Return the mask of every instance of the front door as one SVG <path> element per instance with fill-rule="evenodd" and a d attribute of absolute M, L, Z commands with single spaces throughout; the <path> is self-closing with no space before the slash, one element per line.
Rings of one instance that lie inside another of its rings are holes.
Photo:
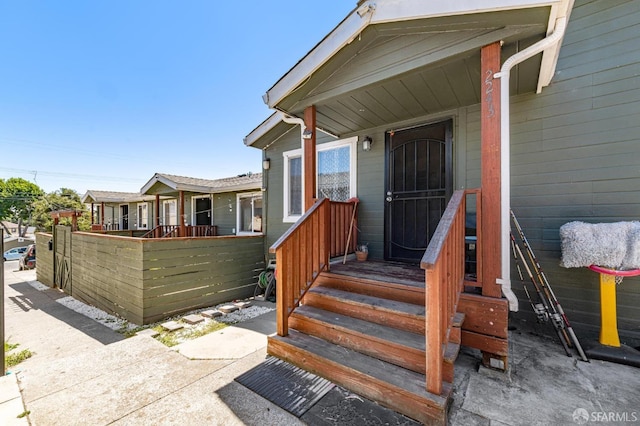
<path fill-rule="evenodd" d="M 195 225 L 212 225 L 211 212 L 211 197 L 201 198 L 195 198 Z"/>
<path fill-rule="evenodd" d="M 122 205 L 120 206 L 121 210 L 121 229 L 124 230 L 128 230 L 129 228 L 128 222 L 129 224 L 128 218 L 129 206 L 127 205 Z"/>
<path fill-rule="evenodd" d="M 422 257 L 452 194 L 452 122 L 448 121 L 404 130 L 386 132 L 386 139 L 385 249 L 385 259 L 389 260 L 418 263 Z"/>

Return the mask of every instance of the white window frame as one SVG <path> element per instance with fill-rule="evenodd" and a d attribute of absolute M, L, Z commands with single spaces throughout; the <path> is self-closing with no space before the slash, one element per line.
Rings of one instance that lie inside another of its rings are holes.
<path fill-rule="evenodd" d="M 147 230 L 149 227 L 149 203 L 145 202 L 137 203 L 136 208 L 136 229 Z M 140 210 L 144 205 L 144 216 L 141 215 Z M 144 226 L 141 225 L 141 222 L 144 222 Z"/>
<path fill-rule="evenodd" d="M 316 169 L 318 164 L 318 152 L 341 148 L 345 146 L 350 146 L 350 171 L 349 169 L 350 177 L 349 181 L 350 189 L 350 193 L 349 197 L 357 197 L 357 146 L 358 136 L 335 141 L 317 145 L 316 150 Z M 318 170 L 316 170 L 316 184 L 315 193 L 318 194 Z"/>
<path fill-rule="evenodd" d="M 191 213 L 192 218 L 191 222 L 194 226 L 196 223 L 196 200 L 201 199 L 209 199 L 211 207 L 210 216 L 209 215 L 210 220 L 208 225 L 213 225 L 213 199 L 212 194 L 208 194 L 208 195 L 197 196 L 193 196 L 191 199 Z"/>
<path fill-rule="evenodd" d="M 262 229 L 264 229 L 264 214 L 265 208 L 263 198 L 263 192 L 245 192 L 243 193 L 238 193 L 236 199 L 237 197 L 236 208 L 236 235 L 262 235 L 263 231 L 259 232 L 247 231 L 241 231 L 241 217 L 242 213 L 241 208 L 241 200 L 245 198 L 259 198 L 263 201 L 263 205 L 262 207 L 263 211 L 262 218 L 263 220 L 262 225 Z M 252 207 L 253 210 L 253 204 Z"/>
<path fill-rule="evenodd" d="M 178 218 L 177 199 L 167 199 L 162 202 L 162 213 L 161 217 L 162 221 L 162 225 L 178 225 Z M 177 223 L 166 223 L 171 221 L 172 216 L 170 214 L 169 221 L 166 220 L 165 209 L 167 204 L 173 204 L 175 207 L 175 222 Z"/>
<path fill-rule="evenodd" d="M 305 164 L 302 149 L 299 148 L 294 150 L 283 152 L 284 165 L 283 186 L 283 222 L 288 223 L 295 223 L 302 215 L 290 215 L 289 202 L 290 204 L 289 195 L 289 163 L 290 159 L 300 157 L 301 159 L 302 175 L 301 184 L 302 182 L 301 195 L 301 210 L 303 215 L 304 211 L 304 201 L 305 197 L 304 184 L 304 174 Z"/>
<path fill-rule="evenodd" d="M 292 223 L 297 221 L 302 215 L 289 215 L 289 160 L 292 158 L 300 157 L 302 162 L 302 214 L 305 212 L 304 202 L 305 198 L 304 186 L 305 170 L 305 165 L 303 152 L 301 148 L 283 152 L 284 165 L 283 186 L 283 222 L 287 222 Z M 318 152 L 325 151 L 346 146 L 350 146 L 350 197 L 357 197 L 357 148 L 358 136 L 347 138 L 316 145 L 316 166 L 318 163 Z M 316 172 L 316 184 L 315 193 L 317 194 L 318 190 L 317 185 L 317 169 Z"/>

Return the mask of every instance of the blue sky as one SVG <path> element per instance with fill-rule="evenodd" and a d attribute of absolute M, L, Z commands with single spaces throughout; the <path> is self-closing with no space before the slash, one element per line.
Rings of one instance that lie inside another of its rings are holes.
<path fill-rule="evenodd" d="M 321 2 L 294 0 L 228 2 L 219 0 L 162 1 L 158 0 L 58 1 L 3 0 L 0 8 L 0 178 L 20 177 L 36 183 L 48 193 L 66 186 L 83 194 L 89 189 L 136 192 L 157 172 L 212 179 L 260 171 L 261 151 L 243 146 L 243 138 L 272 113 L 262 101 L 262 95 L 356 6 L 356 0 L 328 0 Z"/>

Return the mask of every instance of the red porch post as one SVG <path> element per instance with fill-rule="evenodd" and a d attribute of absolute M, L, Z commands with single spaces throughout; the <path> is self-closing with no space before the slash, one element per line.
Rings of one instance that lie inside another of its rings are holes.
<path fill-rule="evenodd" d="M 500 83 L 493 77 L 501 68 L 501 46 L 498 41 L 481 49 L 481 197 L 482 212 L 481 227 L 482 296 L 499 299 L 495 301 L 500 305 L 492 308 L 484 307 L 478 313 L 481 320 L 491 326 L 499 325 L 488 335 L 474 336 L 480 338 L 484 366 L 506 370 L 508 365 L 508 302 L 502 298 L 502 288 L 496 281 L 501 274 L 502 261 L 501 256 L 501 125 Z"/>
<path fill-rule="evenodd" d="M 180 191 L 179 193 L 180 213 L 180 219 L 179 223 L 180 227 L 179 235 L 182 237 L 186 237 L 186 231 L 184 207 L 184 201 L 185 203 L 184 195 L 184 191 Z"/>
<path fill-rule="evenodd" d="M 156 194 L 155 199 L 155 230 L 156 235 L 155 236 L 156 238 L 160 237 L 160 232 L 159 228 L 160 224 L 160 198 L 159 194 Z"/>
<path fill-rule="evenodd" d="M 306 108 L 304 114 L 304 119 L 306 130 L 311 132 L 310 138 L 304 140 L 304 177 L 305 211 L 311 208 L 315 202 L 316 176 L 316 109 L 315 104 Z"/>
<path fill-rule="evenodd" d="M 481 225 L 482 233 L 482 269 L 483 273 L 482 294 L 486 296 L 501 298 L 501 287 L 495 282 L 501 271 L 501 226 L 500 222 L 501 212 L 501 198 L 500 194 L 501 182 L 500 170 L 501 158 L 500 131 L 500 84 L 494 80 L 494 74 L 500 70 L 500 56 L 501 48 L 500 43 L 496 42 L 481 49 L 481 74 L 482 78 L 481 101 L 481 183 L 482 221 Z"/>

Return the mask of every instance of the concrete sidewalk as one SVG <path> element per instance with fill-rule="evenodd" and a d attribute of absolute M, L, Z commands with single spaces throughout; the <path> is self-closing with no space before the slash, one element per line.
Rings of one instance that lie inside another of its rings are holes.
<path fill-rule="evenodd" d="M 137 336 L 128 339 L 104 326 L 55 302 L 62 294 L 52 289 L 39 291 L 27 283 L 36 277 L 32 271 L 5 270 L 5 308 L 7 339 L 35 352 L 34 356 L 17 366 L 11 374 L 0 378 L 0 424 L 6 425 L 136 425 L 161 424 L 200 425 L 296 425 L 304 422 L 235 382 L 236 377 L 265 360 L 267 335 L 275 331 L 275 311 L 169 349 L 151 337 Z M 478 367 L 480 356 L 476 351 L 464 349 L 456 363 L 454 399 L 449 417 L 451 425 L 570 425 L 608 421 L 607 424 L 640 424 L 640 369 L 599 361 L 585 363 L 566 356 L 559 344 L 524 331 L 512 330 L 511 335 L 511 368 L 509 374 L 499 373 Z M 366 412 L 341 416 L 336 404 L 333 417 L 309 420 L 309 424 L 382 424 Z"/>

